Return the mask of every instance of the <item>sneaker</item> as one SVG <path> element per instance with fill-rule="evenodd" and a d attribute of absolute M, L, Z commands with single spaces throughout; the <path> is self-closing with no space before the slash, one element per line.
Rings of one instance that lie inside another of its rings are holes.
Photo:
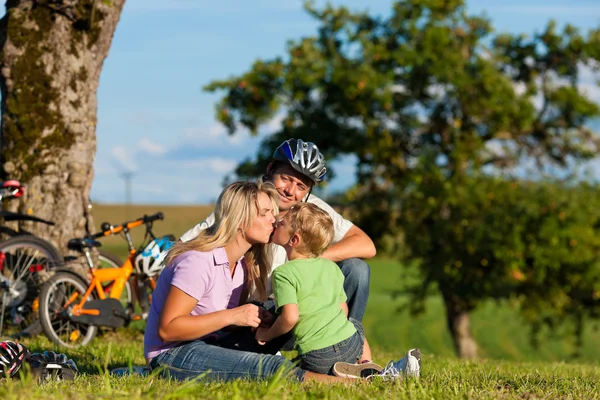
<path fill-rule="evenodd" d="M 111 375 L 118 376 L 127 376 L 132 375 L 143 376 L 147 376 L 151 373 L 151 368 L 146 366 L 132 366 L 130 367 L 121 367 L 113 369 L 110 372 Z"/>
<path fill-rule="evenodd" d="M 395 362 L 394 361 L 390 361 L 378 376 L 388 379 L 397 379 L 403 376 L 414 377 L 419 377 L 421 368 L 421 354 L 419 349 L 415 348 L 408 351 L 406 355 L 401 359 Z"/>
<path fill-rule="evenodd" d="M 343 362 L 336 362 L 333 367 L 333 373 L 335 376 L 347 378 L 362 378 L 374 375 L 378 375 L 382 372 L 382 367 L 375 363 L 371 362 L 367 362 L 359 364 L 354 364 Z"/>

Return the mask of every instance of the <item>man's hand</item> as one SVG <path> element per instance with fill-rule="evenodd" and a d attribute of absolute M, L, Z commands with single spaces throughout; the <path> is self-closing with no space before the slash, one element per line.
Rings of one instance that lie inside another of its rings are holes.
<path fill-rule="evenodd" d="M 256 330 L 255 337 L 257 341 L 260 345 L 265 345 L 270 339 L 268 333 L 269 329 L 262 327 L 260 327 Z"/>

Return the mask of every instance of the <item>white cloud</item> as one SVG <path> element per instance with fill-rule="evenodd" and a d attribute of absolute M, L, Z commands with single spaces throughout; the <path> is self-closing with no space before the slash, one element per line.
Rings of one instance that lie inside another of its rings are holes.
<path fill-rule="evenodd" d="M 133 160 L 134 153 L 123 147 L 114 147 L 111 152 L 113 158 L 119 165 L 123 171 L 121 172 L 134 172 L 137 170 L 137 166 Z"/>
<path fill-rule="evenodd" d="M 201 158 L 193 160 L 186 161 L 181 164 L 182 167 L 188 169 L 195 169 L 199 172 L 209 170 L 216 173 L 221 174 L 225 174 L 233 171 L 239 160 L 230 159 L 219 157 L 212 157 L 210 158 Z"/>
<path fill-rule="evenodd" d="M 163 154 L 167 151 L 166 147 L 161 145 L 146 138 L 143 138 L 139 140 L 137 145 L 140 150 L 147 153 L 157 155 Z"/>

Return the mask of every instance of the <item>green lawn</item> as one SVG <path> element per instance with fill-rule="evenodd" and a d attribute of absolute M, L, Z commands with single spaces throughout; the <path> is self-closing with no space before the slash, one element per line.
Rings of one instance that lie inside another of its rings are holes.
<path fill-rule="evenodd" d="M 541 350 L 532 349 L 528 341 L 527 330 L 519 321 L 517 314 L 507 306 L 487 303 L 473 315 L 474 332 L 485 358 L 476 362 L 465 362 L 454 357 L 450 337 L 444 324 L 441 302 L 436 295 L 430 299 L 426 314 L 416 317 L 395 311 L 404 299 L 391 299 L 390 292 L 407 271 L 399 263 L 379 259 L 372 261 L 372 284 L 371 297 L 365 320 L 366 332 L 373 349 L 375 360 L 382 363 L 401 357 L 408 348 L 419 346 L 423 353 L 423 371 L 421 379 L 392 382 L 357 383 L 352 385 L 292 384 L 276 379 L 266 382 L 239 382 L 231 384 L 177 383 L 154 377 L 112 377 L 108 373 L 112 368 L 129 365 L 143 365 L 143 322 L 115 332 L 107 332 L 86 347 L 74 350 L 55 348 L 44 336 L 22 341 L 33 351 L 53 350 L 64 352 L 76 361 L 81 373 L 75 382 L 56 382 L 40 385 L 29 379 L 0 383 L 0 398 L 111 398 L 115 397 L 140 398 L 158 397 L 179 398 L 270 398 L 277 399 L 340 398 L 396 398 L 405 397 L 422 399 L 439 398 L 517 399 L 550 398 L 600 398 L 598 384 L 600 380 L 599 349 L 594 344 L 592 331 L 586 331 L 583 356 L 580 360 L 560 361 L 568 359 L 572 348 L 571 342 L 557 339 L 545 340 Z"/>
<path fill-rule="evenodd" d="M 454 357 L 453 345 L 446 325 L 443 304 L 440 295 L 432 296 L 427 302 L 427 310 L 423 315 L 412 316 L 407 312 L 398 313 L 397 308 L 408 300 L 403 296 L 393 299 L 391 294 L 404 276 L 413 274 L 407 274 L 407 269 L 397 262 L 384 259 L 377 259 L 370 262 L 372 272 L 371 293 L 364 323 L 370 342 L 375 344 L 375 348 L 387 352 L 392 352 L 412 347 L 420 347 L 423 353 L 443 357 Z M 486 358 L 520 361 L 571 361 L 576 350 L 574 338 L 563 334 L 546 332 L 539 348 L 535 350 L 530 342 L 530 329 L 521 319 L 519 313 L 507 302 L 499 304 L 486 300 L 473 314 L 471 320 L 474 335 L 479 345 L 481 355 Z M 600 364 L 600 346 L 598 346 L 598 323 L 588 323 L 584 333 L 581 355 L 575 361 Z"/>
<path fill-rule="evenodd" d="M 600 348 L 597 344 L 597 332 L 589 325 L 585 331 L 581 356 L 573 359 L 574 341 L 570 338 L 545 336 L 538 350 L 529 344 L 529 330 L 509 304 L 483 303 L 472 315 L 473 332 L 484 358 L 475 362 L 465 362 L 455 357 L 450 336 L 446 327 L 442 303 L 439 295 L 431 295 L 424 315 L 414 316 L 396 309 L 407 300 L 403 296 L 392 298 L 391 293 L 403 279 L 414 275 L 409 268 L 395 261 L 380 258 L 371 261 L 372 275 L 371 295 L 364 322 L 375 360 L 382 364 L 401 357 L 406 350 L 413 347 L 420 347 L 423 354 L 423 370 L 421 379 L 390 382 L 358 383 L 347 385 L 290 384 L 279 379 L 263 382 L 209 383 L 176 383 L 153 377 L 112 377 L 108 373 L 113 367 L 143 364 L 143 323 L 137 323 L 129 327 L 97 337 L 89 346 L 75 350 L 55 348 L 44 336 L 22 341 L 33 351 L 52 350 L 65 352 L 76 361 L 81 373 L 76 382 L 57 382 L 40 385 L 28 378 L 0 383 L 0 398 L 102 398 L 125 397 L 132 399 L 155 397 L 178 398 L 210 398 L 237 399 L 241 398 L 302 399 L 392 398 L 439 399 L 532 399 L 536 398 L 587 399 L 600 398 Z M 180 207 L 171 209 L 163 208 L 168 218 L 157 223 L 157 233 L 173 233 L 178 236 L 209 213 L 209 208 Z M 125 220 L 122 207 L 95 207 L 96 225 L 106 220 L 111 222 Z M 125 249 L 119 238 L 108 238 L 105 249 L 125 257 Z M 156 212 L 162 207 L 147 206 L 147 210 L 135 209 L 133 215 Z"/>

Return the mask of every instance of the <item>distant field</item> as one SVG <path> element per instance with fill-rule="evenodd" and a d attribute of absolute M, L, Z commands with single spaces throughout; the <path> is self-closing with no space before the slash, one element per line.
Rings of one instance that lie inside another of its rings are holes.
<path fill-rule="evenodd" d="M 159 211 L 163 212 L 165 216 L 164 220 L 155 222 L 153 230 L 156 235 L 173 234 L 177 238 L 194 226 L 203 221 L 213 210 L 213 205 L 185 206 L 161 205 L 134 205 L 130 206 L 122 205 L 114 205 L 94 204 L 92 211 L 95 227 L 98 232 L 103 222 L 108 222 L 114 225 L 133 220 L 143 216 L 153 214 Z M 102 238 L 103 248 L 125 258 L 127 253 L 126 248 L 126 242 L 119 236 Z M 136 245 L 143 239 L 143 235 L 145 231 L 143 227 L 139 227 L 132 231 L 132 235 Z"/>

